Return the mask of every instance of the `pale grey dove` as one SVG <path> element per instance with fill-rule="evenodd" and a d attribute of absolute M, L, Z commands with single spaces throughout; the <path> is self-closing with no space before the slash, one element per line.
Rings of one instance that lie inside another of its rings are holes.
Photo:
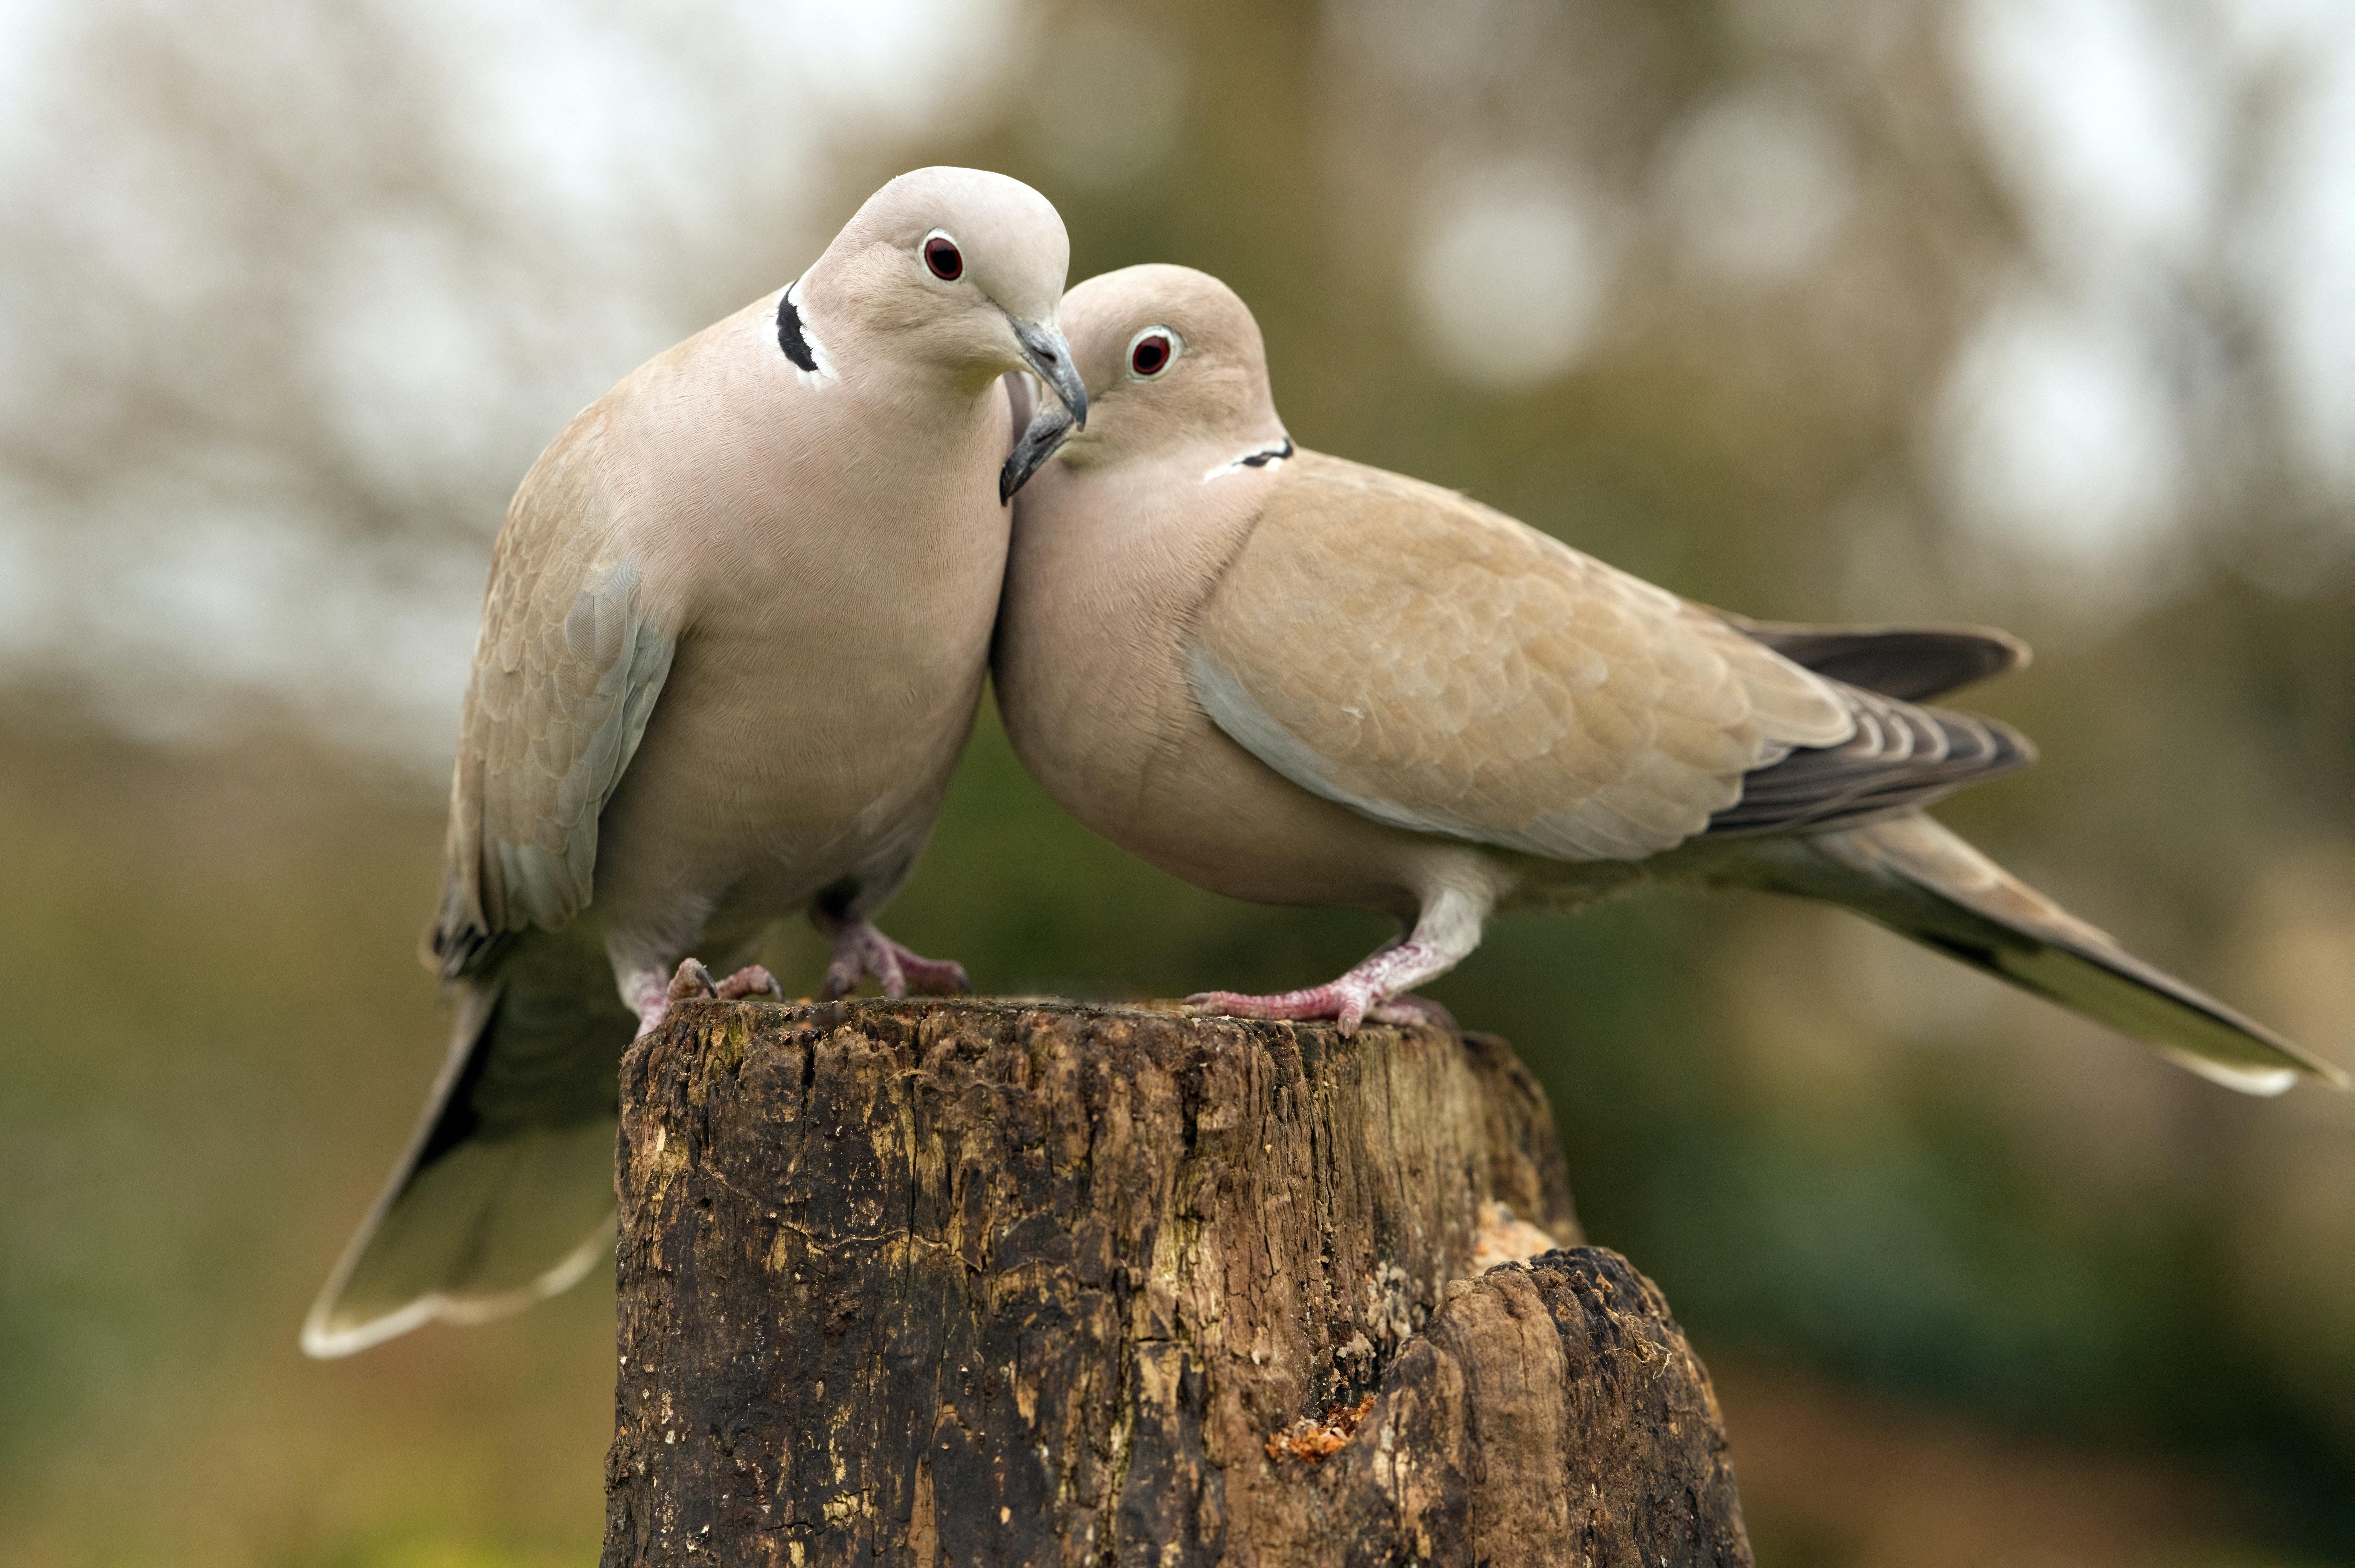
<path fill-rule="evenodd" d="M 2026 887 L 1922 812 L 1930 801 L 2030 763 L 2028 744 L 2003 724 L 1917 703 L 2025 658 L 2004 634 L 1961 628 L 1818 628 L 1756 624 L 1680 600 L 1449 490 L 1293 446 L 1274 409 L 1255 321 L 1219 281 L 1183 268 L 1146 265 L 1092 279 L 1066 296 L 1062 315 L 1096 412 L 1081 434 L 1050 407 L 1025 432 L 1018 461 L 1043 467 L 1019 499 L 994 667 L 1004 719 L 1020 757 L 1057 801 L 1097 832 L 1178 876 L 1242 900 L 1365 908 L 1398 918 L 1402 936 L 1330 984 L 1271 997 L 1209 992 L 1193 1002 L 1245 1017 L 1404 1019 L 1436 1010 L 1407 994 L 1471 954 L 1492 911 L 1511 906 L 1576 908 L 1645 881 L 1766 889 L 1843 904 L 1955 958 L 2144 1040 L 2194 1071 L 2249 1093 L 2277 1093 L 2300 1073 L 2343 1084 L 2339 1071 L 2147 964 Z"/>
<path fill-rule="evenodd" d="M 1085 398 L 1056 322 L 1069 242 L 1054 208 L 1030 187 L 992 173 L 933 167 L 898 177 L 870 198 L 801 278 L 652 360 L 574 419 L 523 480 L 496 545 L 453 787 L 444 892 L 427 953 L 456 993 L 456 1036 L 414 1142 L 311 1313 L 302 1340 L 312 1355 L 345 1354 L 435 1317 L 477 1321 L 565 1287 L 610 1252 L 618 1058 L 677 998 L 715 989 L 690 952 L 705 944 L 746 958 L 773 922 L 804 909 L 834 943 L 828 988 L 963 988 L 963 971 L 900 948 L 869 923 L 911 870 L 975 712 L 1008 539 L 1000 474 L 1017 429 L 1001 377 L 1034 372 L 1083 421 Z M 766 971 L 748 967 L 717 986 L 721 996 L 776 989 Z"/>

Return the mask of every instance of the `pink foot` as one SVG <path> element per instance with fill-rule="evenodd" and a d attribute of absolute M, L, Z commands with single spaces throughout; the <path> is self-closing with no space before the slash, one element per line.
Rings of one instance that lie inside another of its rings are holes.
<path fill-rule="evenodd" d="M 1403 994 L 1393 997 L 1369 1008 L 1366 1016 L 1375 1021 L 1398 1026 L 1430 1026 L 1450 1032 L 1461 1032 L 1450 1010 L 1437 1002 L 1415 995 Z"/>
<path fill-rule="evenodd" d="M 1334 1020 L 1344 1037 L 1353 1035 L 1376 1002 L 1371 987 L 1349 975 L 1320 987 L 1275 995 L 1257 996 L 1221 991 L 1200 993 L 1185 997 L 1187 1005 L 1202 1012 L 1241 1018 L 1292 1020 Z"/>
<path fill-rule="evenodd" d="M 1454 1032 L 1457 1028 L 1451 1013 L 1440 1004 L 1412 995 L 1378 999 L 1371 987 L 1346 977 L 1322 987 L 1271 996 L 1255 996 L 1220 991 L 1197 994 L 1185 998 L 1188 1005 L 1202 1012 L 1236 1017 L 1298 1020 L 1334 1019 L 1344 1036 L 1353 1035 L 1364 1020 L 1403 1027 L 1429 1026 Z"/>
<path fill-rule="evenodd" d="M 1334 1019 L 1344 1037 L 1354 1034 L 1366 1018 L 1394 1025 L 1433 1025 L 1454 1029 L 1454 1019 L 1439 1005 L 1406 993 L 1446 973 L 1476 948 L 1488 906 L 1488 894 L 1477 889 L 1441 888 L 1430 896 L 1420 911 L 1412 934 L 1380 950 L 1335 980 L 1322 987 L 1270 996 L 1253 996 L 1220 991 L 1198 994 L 1186 999 L 1192 1008 L 1206 1013 L 1276 1019 Z"/>
<path fill-rule="evenodd" d="M 1354 1034 L 1367 1018 L 1394 1025 L 1435 1025 L 1453 1030 L 1454 1019 L 1440 1005 L 1404 993 L 1406 987 L 1443 974 L 1463 955 L 1413 938 L 1381 950 L 1334 981 L 1316 987 L 1270 996 L 1254 996 L 1220 991 L 1197 994 L 1185 999 L 1188 1005 L 1203 1012 L 1240 1017 L 1293 1020 L 1333 1019 L 1345 1038 Z"/>
<path fill-rule="evenodd" d="M 743 968 L 718 983 L 714 994 L 721 1000 L 731 1000 L 763 994 L 781 1000 L 784 998 L 782 987 L 770 971 L 762 965 L 754 965 Z"/>
<path fill-rule="evenodd" d="M 869 922 L 859 920 L 843 924 L 835 933 L 833 957 L 826 976 L 825 994 L 829 1000 L 854 993 L 866 976 L 873 976 L 886 997 L 896 999 L 904 997 L 911 988 L 925 994 L 956 994 L 972 989 L 964 968 L 954 962 L 929 960 L 890 939 Z"/>
<path fill-rule="evenodd" d="M 716 996 L 716 988 L 708 969 L 696 958 L 684 958 L 666 987 L 657 976 L 648 976 L 641 984 L 634 1004 L 640 1019 L 636 1038 L 644 1038 L 662 1022 L 670 1006 L 677 1001 Z"/>

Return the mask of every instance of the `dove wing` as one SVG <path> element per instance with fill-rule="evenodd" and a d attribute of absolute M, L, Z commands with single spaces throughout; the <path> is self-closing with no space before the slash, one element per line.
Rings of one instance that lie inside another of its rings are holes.
<path fill-rule="evenodd" d="M 1744 775 L 1804 748 L 1838 746 L 1854 735 L 1857 720 L 1838 689 L 1714 615 L 1449 490 L 1306 452 L 1273 482 L 1265 508 L 1211 592 L 1197 623 L 1189 673 L 1197 697 L 1220 729 L 1295 784 L 1383 822 L 1565 859 L 1635 859 L 1697 836 L 1742 795 Z"/>
<path fill-rule="evenodd" d="M 1817 626 L 1754 621 L 1718 610 L 1717 615 L 1785 657 L 1829 679 L 1916 704 L 2029 664 L 2030 656 L 2027 644 L 1999 629 L 1964 625 Z"/>
<path fill-rule="evenodd" d="M 537 464 L 518 493 L 496 547 L 480 640 L 464 707 L 446 848 L 443 904 L 428 943 L 432 963 L 450 977 L 475 971 L 503 937 L 528 927 L 560 928 L 588 903 L 592 890 L 599 816 L 634 753 L 671 666 L 676 642 L 651 624 L 640 564 L 615 539 L 611 498 L 597 472 L 594 422 L 583 421 Z"/>

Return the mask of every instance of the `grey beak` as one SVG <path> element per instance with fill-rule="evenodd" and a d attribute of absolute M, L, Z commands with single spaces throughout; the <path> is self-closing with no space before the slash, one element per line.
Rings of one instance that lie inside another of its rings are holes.
<path fill-rule="evenodd" d="M 1078 423 L 1071 410 L 1058 403 L 1047 403 L 1037 413 L 1011 452 L 1002 470 L 1000 481 L 1001 505 L 1010 502 L 1011 496 L 1053 455 Z"/>
<path fill-rule="evenodd" d="M 1041 407 L 1001 470 L 1001 503 L 1007 502 L 1050 456 L 1072 430 L 1085 427 L 1088 400 L 1066 340 L 1057 330 L 1016 319 L 1011 324 L 1027 363 L 1061 403 Z"/>
<path fill-rule="evenodd" d="M 1061 334 L 1053 328 L 1015 319 L 1013 328 L 1026 361 L 1071 412 L 1075 426 L 1084 428 L 1087 413 L 1086 391 L 1073 363 L 1070 347 Z"/>

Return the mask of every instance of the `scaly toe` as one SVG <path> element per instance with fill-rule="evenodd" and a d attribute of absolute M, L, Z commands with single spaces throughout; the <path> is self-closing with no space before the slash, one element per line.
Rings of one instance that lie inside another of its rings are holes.
<path fill-rule="evenodd" d="M 675 1003 L 682 1000 L 705 998 L 716 995 L 716 987 L 709 970 L 697 959 L 688 956 L 680 963 L 667 988 L 665 998 L 666 1003 Z"/>
<path fill-rule="evenodd" d="M 924 994 L 947 995 L 969 993 L 972 987 L 968 974 L 962 965 L 953 961 L 936 961 L 924 958 L 902 949 L 898 955 L 900 968 L 909 987 Z"/>
<path fill-rule="evenodd" d="M 1413 995 L 1400 995 L 1369 1007 L 1366 1017 L 1373 1021 L 1401 1027 L 1429 1026 L 1451 1032 L 1460 1032 L 1452 1013 L 1441 1004 Z"/>
<path fill-rule="evenodd" d="M 860 969 L 848 961 L 838 959 L 828 965 L 823 987 L 823 998 L 829 1001 L 846 997 L 856 991 L 864 976 Z"/>
<path fill-rule="evenodd" d="M 764 994 L 780 1000 L 784 999 L 782 986 L 764 966 L 754 965 L 741 969 L 718 984 L 715 994 L 719 999 L 730 1000 Z"/>
<path fill-rule="evenodd" d="M 1333 1020 L 1345 1035 L 1354 1033 L 1363 1014 L 1367 998 L 1337 984 L 1273 996 L 1256 996 L 1220 991 L 1199 993 L 1186 998 L 1186 1005 L 1199 1012 L 1233 1017 L 1295 1021 Z"/>

